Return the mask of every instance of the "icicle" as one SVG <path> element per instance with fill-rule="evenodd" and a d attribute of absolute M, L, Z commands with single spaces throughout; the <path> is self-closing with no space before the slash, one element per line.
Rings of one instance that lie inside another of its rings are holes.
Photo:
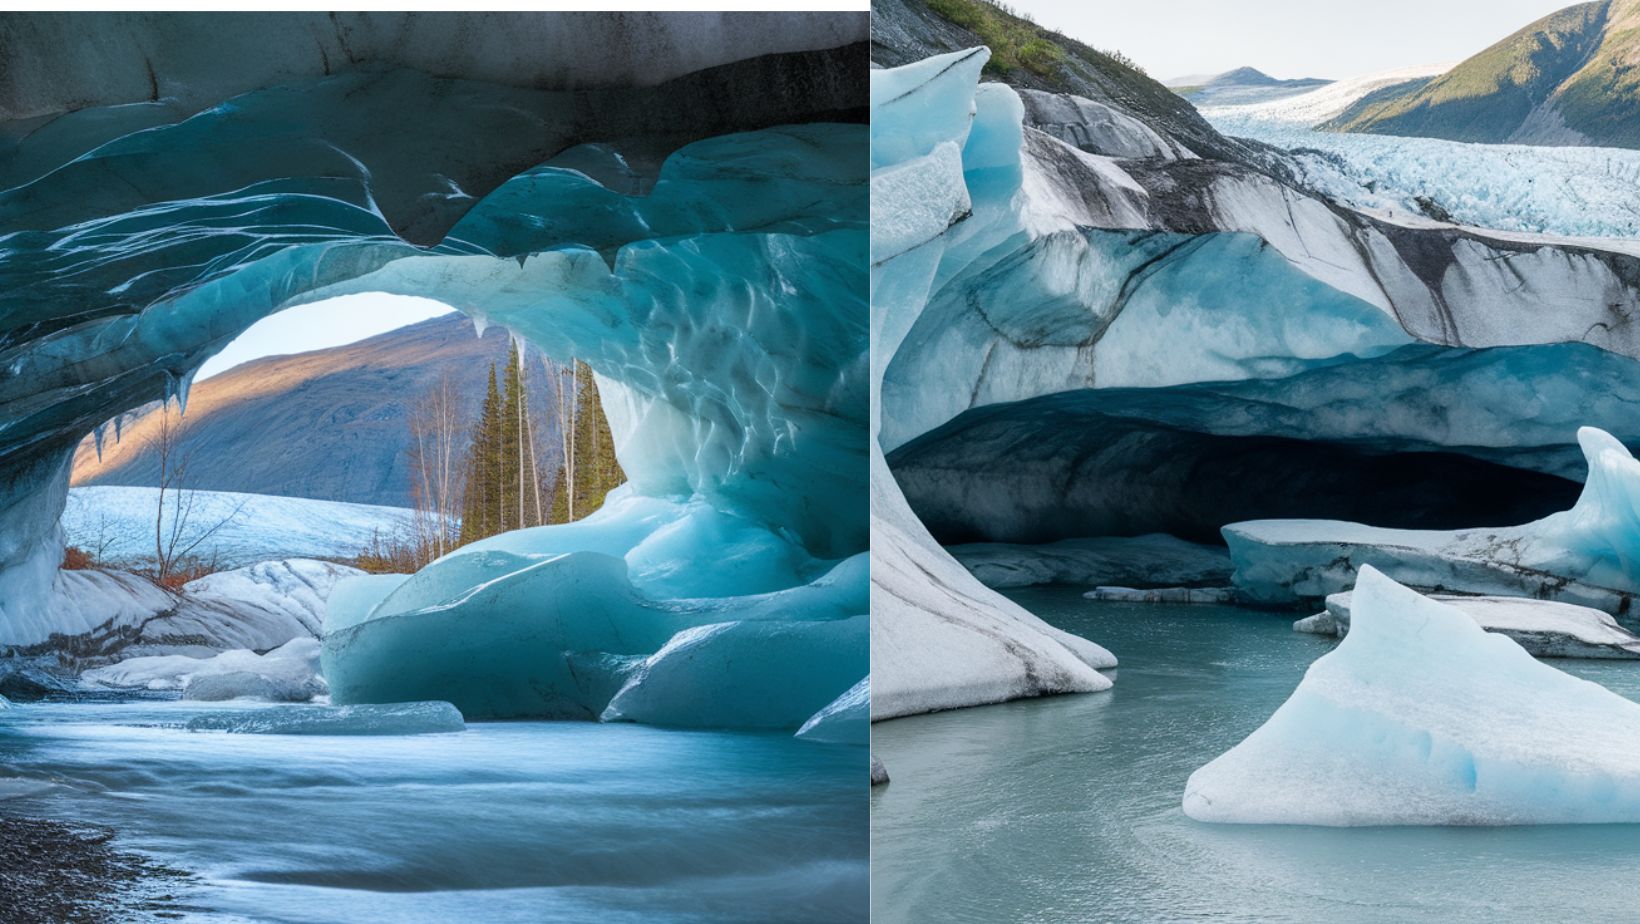
<path fill-rule="evenodd" d="M 162 411 L 168 408 L 170 402 L 175 395 L 176 385 L 176 380 L 174 374 L 168 369 L 164 369 L 163 373 L 165 377 L 165 386 L 162 404 Z"/>
<path fill-rule="evenodd" d="M 121 441 L 121 435 L 123 416 L 123 414 L 115 417 L 113 420 L 115 431 L 116 441 L 116 445 L 119 445 Z"/>
<path fill-rule="evenodd" d="M 520 254 L 515 257 L 521 269 L 525 267 L 526 260 L 529 255 L 527 254 Z"/>
<path fill-rule="evenodd" d="M 178 386 L 178 398 L 179 416 L 185 416 L 187 403 L 190 389 L 196 370 L 191 370 L 182 377 Z"/>
<path fill-rule="evenodd" d="M 93 431 L 93 435 L 96 453 L 99 464 L 103 461 L 104 432 L 106 427 L 106 422 L 97 426 Z"/>
<path fill-rule="evenodd" d="M 521 373 L 523 370 L 528 342 L 516 332 L 509 329 L 508 331 L 512 346 L 516 353 L 516 364 Z"/>
<path fill-rule="evenodd" d="M 479 338 L 483 337 L 489 325 L 487 320 L 481 315 L 475 313 L 470 315 L 476 334 Z"/>

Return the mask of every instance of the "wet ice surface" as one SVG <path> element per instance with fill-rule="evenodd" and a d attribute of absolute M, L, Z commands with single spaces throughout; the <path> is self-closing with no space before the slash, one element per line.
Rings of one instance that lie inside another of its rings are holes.
<path fill-rule="evenodd" d="M 1261 725 L 1292 692 L 1307 666 L 1334 642 L 1290 631 L 1293 613 L 1195 605 L 1095 603 L 1070 587 L 1008 591 L 1008 596 L 1059 627 L 1098 638 L 1121 657 L 1120 680 L 1109 692 L 1010 703 L 897 720 L 873 727 L 875 747 L 893 781 L 873 791 L 873 921 L 943 920 L 963 922 L 1157 921 L 1209 917 L 1216 921 L 1285 922 L 1340 920 L 1358 922 L 1622 919 L 1632 913 L 1632 872 L 1640 862 L 1640 827 L 1627 825 L 1502 828 L 1323 828 L 1207 825 L 1186 819 L 1179 805 L 1187 776 Z M 1640 699 L 1640 672 L 1632 662 L 1556 662 L 1569 673 L 1596 681 L 1631 699 Z"/>
<path fill-rule="evenodd" d="M 152 702 L 18 704 L 0 716 L 0 798 L 11 813 L 110 825 L 120 832 L 117 843 L 198 875 L 201 884 L 180 897 L 192 920 L 312 922 L 527 921 L 859 921 L 866 909 L 866 750 L 859 747 L 806 743 L 783 733 L 700 732 L 574 722 L 470 723 L 465 732 L 398 737 L 222 735 L 185 732 L 180 726 L 196 715 L 265 706 Z"/>

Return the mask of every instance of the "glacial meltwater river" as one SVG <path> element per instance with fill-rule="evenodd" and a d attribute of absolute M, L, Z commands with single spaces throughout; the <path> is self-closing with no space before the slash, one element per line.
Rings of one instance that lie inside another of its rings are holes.
<path fill-rule="evenodd" d="M 1122 662 L 1110 692 L 1052 697 L 896 720 L 874 726 L 874 745 L 893 781 L 872 792 L 873 922 L 904 922 L 1367 922 L 1618 921 L 1640 916 L 1640 826 L 1608 825 L 1502 828 L 1321 828 L 1207 825 L 1185 818 L 1179 804 L 1188 775 L 1257 728 L 1294 689 L 1308 664 L 1328 650 L 1334 641 L 1291 631 L 1292 613 L 1267 613 L 1227 607 L 1092 603 L 1070 588 L 1034 588 L 1009 595 L 1049 622 L 1109 646 Z M 1632 699 L 1640 699 L 1640 662 L 1550 661 Z"/>
<path fill-rule="evenodd" d="M 867 907 L 866 749 L 808 743 L 785 734 L 678 731 L 623 724 L 521 722 L 469 724 L 465 732 L 414 736 L 283 736 L 184 731 L 178 726 L 196 714 L 251 706 L 167 702 L 24 704 L 0 712 L 0 812 L 106 825 L 119 832 L 115 843 L 196 875 L 175 902 L 187 920 L 215 922 L 675 922 L 860 921 Z"/>

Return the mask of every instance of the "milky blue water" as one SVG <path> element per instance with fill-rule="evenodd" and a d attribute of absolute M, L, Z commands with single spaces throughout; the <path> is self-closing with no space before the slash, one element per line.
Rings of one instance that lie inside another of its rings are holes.
<path fill-rule="evenodd" d="M 307 922 L 529 922 L 860 921 L 867 906 L 867 824 L 865 748 L 804 743 L 784 734 L 676 731 L 621 724 L 519 722 L 472 724 L 462 733 L 397 737 L 299 737 L 186 732 L 176 726 L 221 704 L 30 704 L 0 712 L 0 811 L 111 825 L 121 844 L 198 875 L 178 899 L 192 920 Z"/>
<path fill-rule="evenodd" d="M 1110 646 L 1122 662 L 1108 693 L 1053 697 L 891 721 L 874 726 L 874 745 L 893 781 L 872 794 L 873 922 L 1149 922 L 1203 919 L 1228 922 L 1591 921 L 1640 920 L 1640 826 L 1337 829 L 1206 825 L 1186 819 L 1178 806 L 1188 774 L 1254 730 L 1293 690 L 1307 665 L 1330 648 L 1332 641 L 1291 631 L 1292 613 L 1267 613 L 1224 607 L 1091 603 L 1069 588 L 1035 588 L 1009 595 L 1052 623 Z M 1640 700 L 1640 662 L 1555 661 L 1555 665 Z"/>

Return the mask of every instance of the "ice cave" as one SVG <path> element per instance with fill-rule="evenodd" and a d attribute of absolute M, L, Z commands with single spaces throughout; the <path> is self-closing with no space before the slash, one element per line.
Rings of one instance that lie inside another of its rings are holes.
<path fill-rule="evenodd" d="M 1353 582 L 1354 564 L 1326 584 L 1295 585 L 1296 546 L 1250 539 L 1263 521 L 1327 521 L 1335 527 L 1310 526 L 1309 562 L 1335 556 L 1340 542 L 1357 541 L 1356 564 L 1394 560 L 1355 527 L 1477 537 L 1463 554 L 1490 562 L 1491 573 L 1525 567 L 1483 540 L 1579 519 L 1606 468 L 1607 448 L 1640 445 L 1640 257 L 1626 241 L 1583 238 L 1575 208 L 1544 232 L 1498 231 L 1363 212 L 1304 186 L 1274 148 L 1220 135 L 1189 106 L 1159 104 L 1126 86 L 1104 102 L 984 81 L 987 48 L 932 54 L 927 40 L 899 35 L 910 12 L 880 21 L 883 68 L 872 71 L 873 195 L 873 227 L 875 463 L 887 477 L 873 488 L 879 540 L 874 550 L 873 717 L 877 719 L 1048 693 L 1104 690 L 1120 654 L 1054 629 L 977 580 L 957 560 L 1004 587 L 1094 573 L 1132 575 L 1152 564 L 1149 587 L 1207 575 L 1201 562 L 1223 561 L 1218 579 L 1264 599 L 1319 601 Z M 1513 588 L 1595 585 L 1566 601 L 1626 613 L 1636 588 L 1610 576 L 1610 558 L 1544 553 Z M 1505 583 L 1406 570 L 1390 574 L 1425 591 L 1496 592 Z M 1261 563 L 1293 561 L 1260 596 L 1250 554 Z"/>
<path fill-rule="evenodd" d="M 507 533 L 406 576 L 343 581 L 328 608 L 321 659 L 335 704 L 451 701 L 469 719 L 517 717 L 625 720 L 669 725 L 797 728 L 855 689 L 867 672 L 866 610 L 868 363 L 865 18 L 799 13 L 772 24 L 730 14 L 528 19 L 498 30 L 482 16 L 301 15 L 268 32 L 253 23 L 118 13 L 96 22 L 49 17 L 11 20 L 1 32 L 0 298 L 0 649 L 70 646 L 79 632 L 108 626 L 75 610 L 72 581 L 59 574 L 68 459 L 78 441 L 124 411 L 160 398 L 185 407 L 195 370 L 249 325 L 284 308 L 366 291 L 432 298 L 531 342 L 549 356 L 582 358 L 594 371 L 629 484 L 588 520 Z M 111 30 L 124 40 L 105 48 L 95 36 Z M 738 652 L 767 655 L 754 670 Z"/>

